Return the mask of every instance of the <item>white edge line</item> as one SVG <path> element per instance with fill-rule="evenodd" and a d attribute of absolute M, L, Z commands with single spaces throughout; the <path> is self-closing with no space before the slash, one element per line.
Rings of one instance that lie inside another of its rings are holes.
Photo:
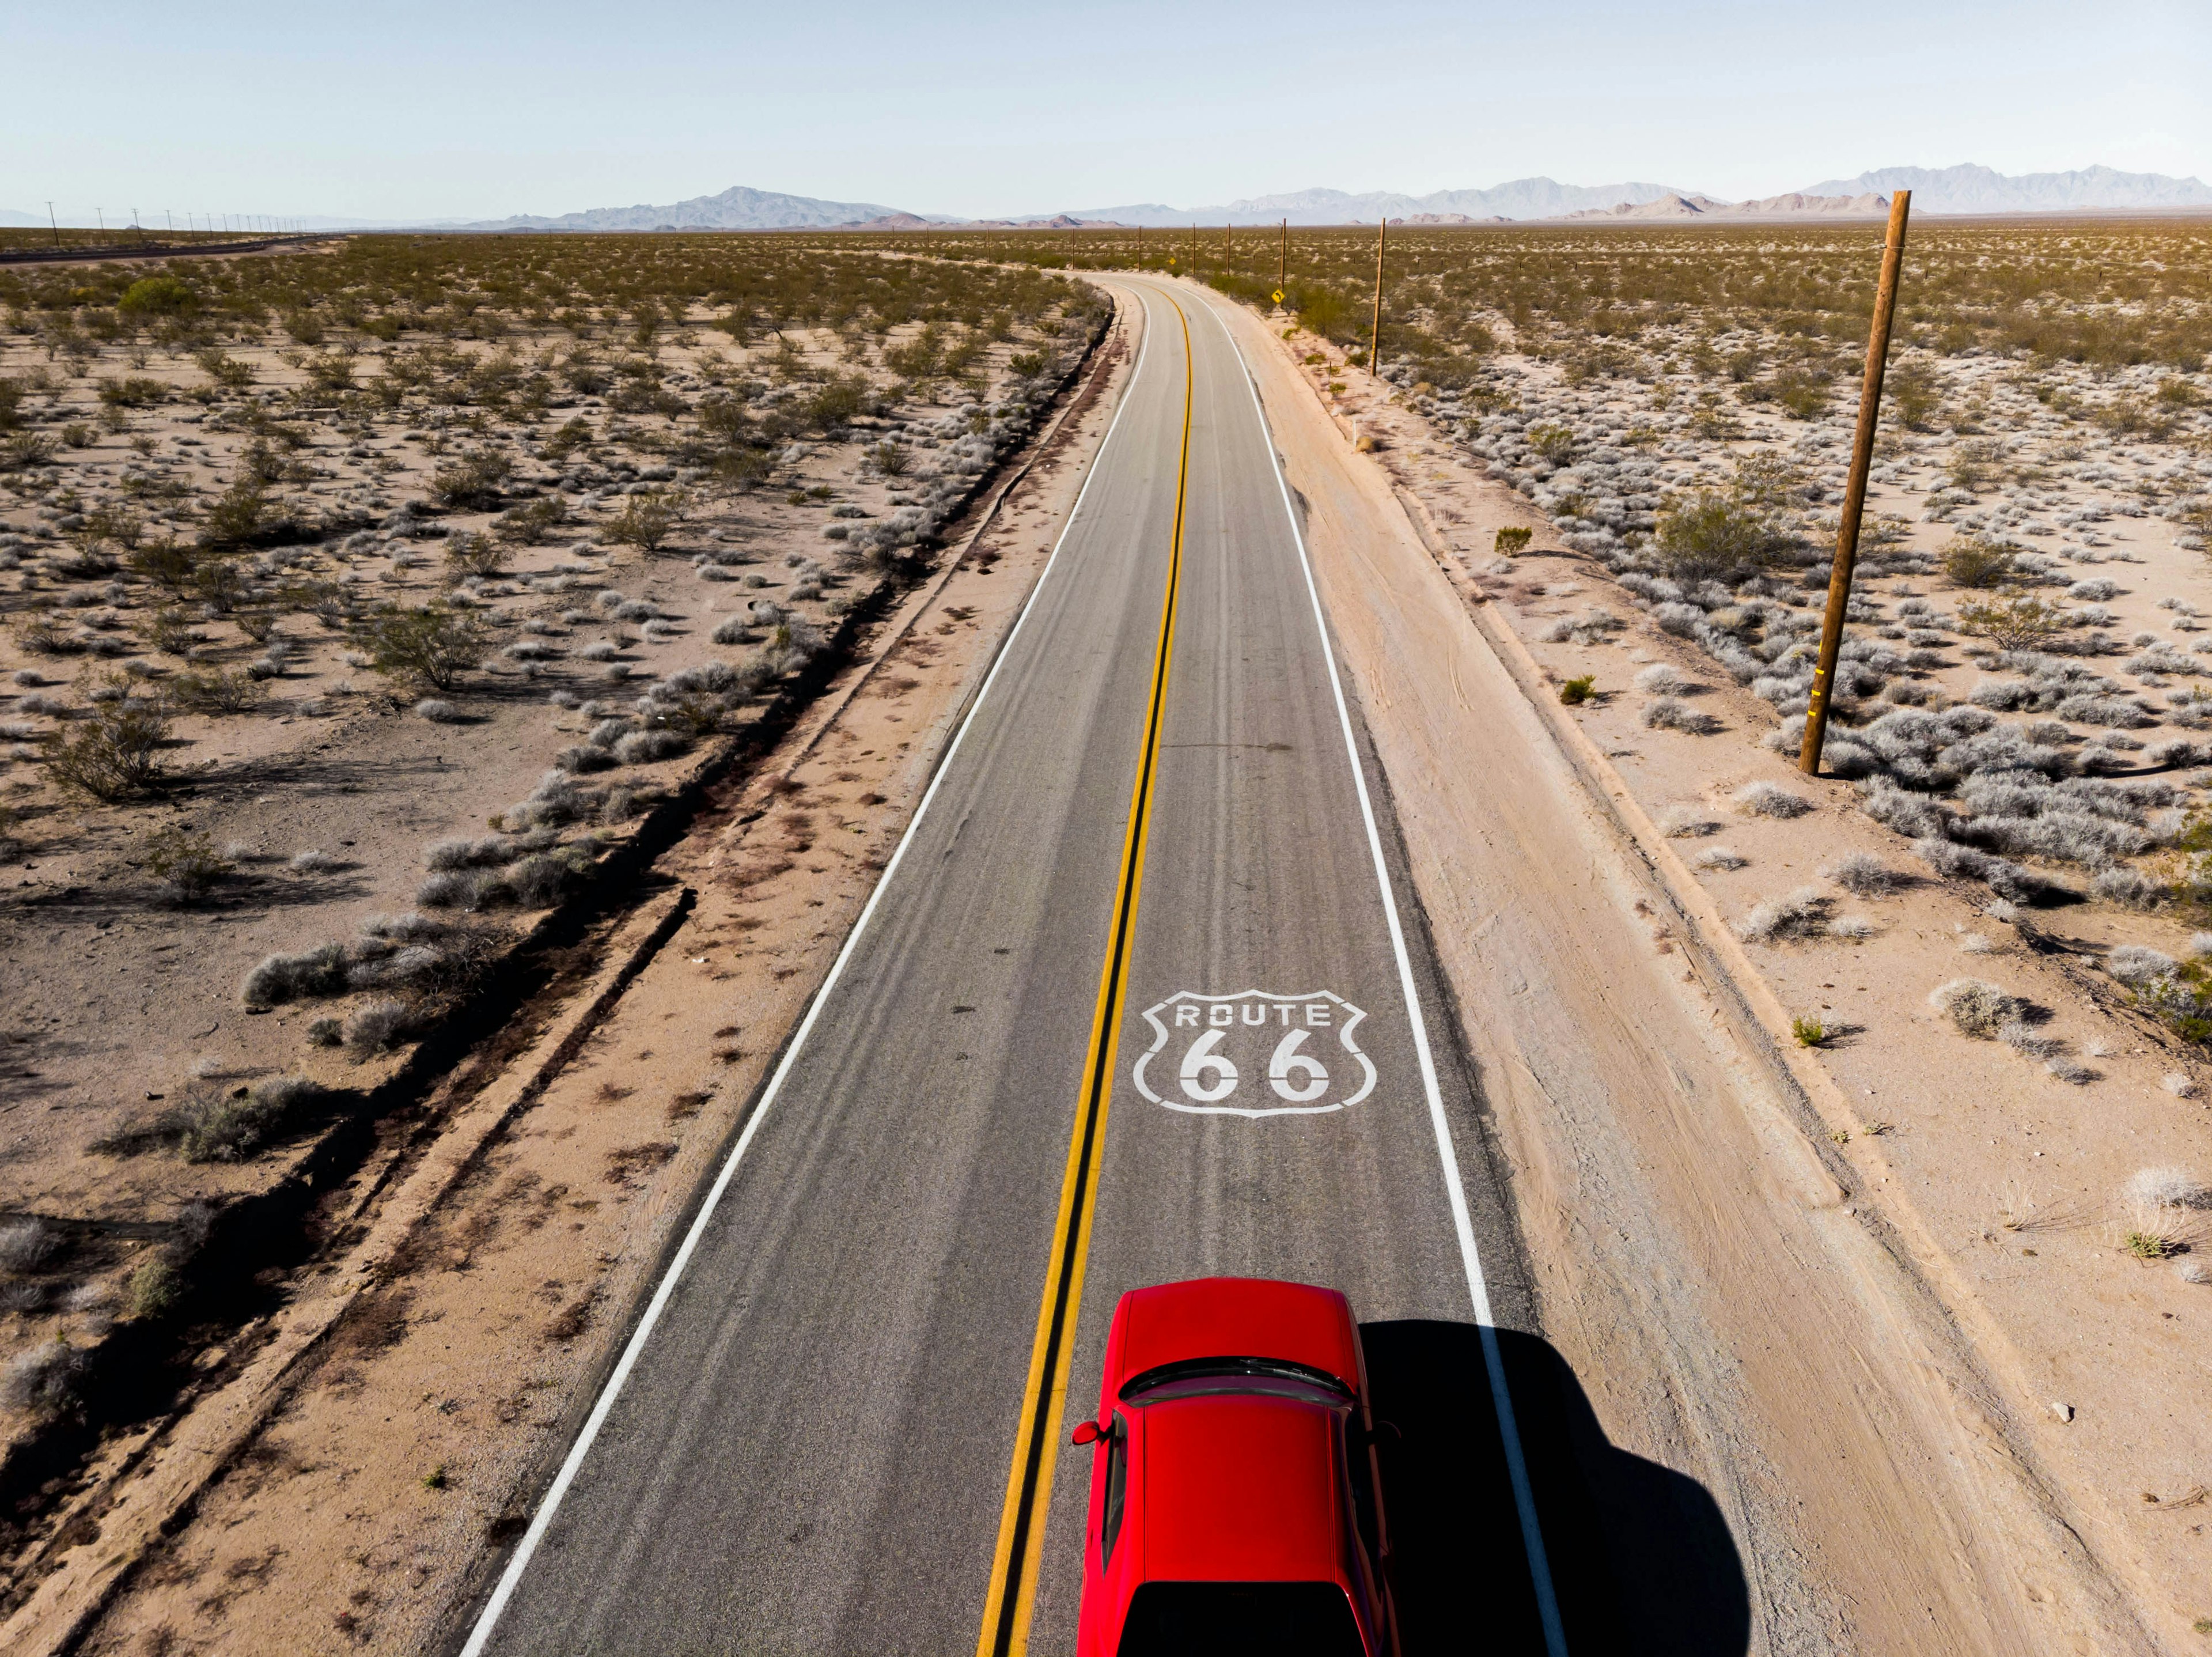
<path fill-rule="evenodd" d="M 1208 302 L 1204 307 L 1218 323 L 1244 373 L 1305 575 L 1370 844 L 1424 1086 L 1501 1434 L 1504 1453 L 1549 1657 L 1566 1657 L 1566 1641 L 1492 1319 L 1492 1308 L 1392 884 L 1312 566 L 1251 370 L 1224 320 Z"/>
<path fill-rule="evenodd" d="M 933 775 L 913 818 L 738 1140 L 732 1149 L 581 1429 L 474 1626 L 460 1657 L 480 1657 L 637 1362 L 763 1121 L 766 1118 L 896 874 L 974 722 L 1048 582 L 1139 379 L 1153 330 L 1147 307 L 1144 338 L 1127 387 L 1043 570 Z"/>

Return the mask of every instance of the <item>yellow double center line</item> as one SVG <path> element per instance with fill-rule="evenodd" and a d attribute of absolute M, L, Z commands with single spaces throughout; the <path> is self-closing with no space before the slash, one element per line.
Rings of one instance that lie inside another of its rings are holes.
<path fill-rule="evenodd" d="M 1087 1055 L 1085 1087 L 1071 1142 L 1050 1255 L 1050 1270 L 1040 1310 L 978 1647 L 978 1657 L 1019 1657 L 1025 1652 L 1081 1295 L 1115 1066 L 1117 1035 L 1139 897 L 1177 605 L 1194 379 L 1188 318 L 1173 299 L 1185 344 L 1186 380 L 1170 557 L 1139 761 L 1127 821 L 1110 938 L 1102 972 Z"/>

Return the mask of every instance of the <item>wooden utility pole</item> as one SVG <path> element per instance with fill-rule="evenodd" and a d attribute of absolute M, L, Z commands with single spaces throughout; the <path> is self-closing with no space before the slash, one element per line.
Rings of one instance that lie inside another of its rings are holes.
<path fill-rule="evenodd" d="M 52 203 L 49 200 L 46 204 L 49 207 L 50 217 L 50 227 L 55 248 L 59 249 L 62 245 L 58 234 L 58 221 L 55 216 Z"/>
<path fill-rule="evenodd" d="M 1144 258 L 1142 241 L 1142 226 L 1140 222 L 1137 227 L 1136 245 L 1136 261 L 1138 268 L 1142 269 Z"/>
<path fill-rule="evenodd" d="M 1387 241 L 1387 214 L 1378 220 L 1377 258 L 1369 368 L 1371 375 L 1379 378 L 1379 330 L 1384 277 L 1384 262 Z"/>
<path fill-rule="evenodd" d="M 1840 517 L 1838 545 L 1831 576 L 1821 640 L 1799 759 L 1800 770 L 1808 775 L 1818 775 L 1832 685 L 1849 602 L 1908 220 L 1910 191 L 1898 190 L 1893 194 L 1873 315 L 1852 460 Z"/>
<path fill-rule="evenodd" d="M 1281 247 L 1279 260 L 1279 289 L 1286 287 L 1287 242 L 1287 217 L 1282 221 L 1281 232 Z"/>

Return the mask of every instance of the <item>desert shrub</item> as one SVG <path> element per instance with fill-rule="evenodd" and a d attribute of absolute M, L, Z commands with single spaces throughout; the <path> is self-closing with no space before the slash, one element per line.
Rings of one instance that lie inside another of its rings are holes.
<path fill-rule="evenodd" d="M 618 545 L 632 545 L 649 554 L 658 550 L 682 521 L 690 508 L 689 498 L 680 490 L 650 490 L 626 496 L 622 509 L 601 531 L 606 539 Z"/>
<path fill-rule="evenodd" d="M 508 455 L 495 449 L 481 448 L 448 462 L 434 472 L 428 490 L 438 503 L 452 510 L 477 510 L 496 504 L 502 489 L 513 474 L 514 462 Z"/>
<path fill-rule="evenodd" d="M 2212 974 L 2201 957 L 2170 965 L 2166 971 L 2130 974 L 2123 982 L 2128 982 L 2136 1002 L 2184 1039 L 2198 1043 L 2212 1042 Z M 2113 960 L 2124 952 L 2116 949 L 2108 956 L 2107 966 L 2120 976 Z M 2155 955 L 2158 952 L 2145 950 L 2141 954 Z"/>
<path fill-rule="evenodd" d="M 197 366 L 219 385 L 232 390 L 241 390 L 253 383 L 255 370 L 251 363 L 230 357 L 218 348 L 210 348 L 195 352 L 193 359 Z"/>
<path fill-rule="evenodd" d="M 181 671 L 169 680 L 166 688 L 179 706 L 189 711 L 212 714 L 233 714 L 248 711 L 260 702 L 263 693 L 260 685 L 250 673 L 218 669 Z"/>
<path fill-rule="evenodd" d="M 866 380 L 850 376 L 836 378 L 822 386 L 804 402 L 801 417 L 808 428 L 828 435 L 842 430 L 868 408 L 869 398 Z"/>
<path fill-rule="evenodd" d="M 498 867 L 514 861 L 526 850 L 539 849 L 526 843 L 526 838 L 495 835 L 472 838 L 455 836 L 433 843 L 425 855 L 426 866 L 434 871 Z"/>
<path fill-rule="evenodd" d="M 457 582 L 471 576 L 492 576 L 501 573 L 512 556 L 508 546 L 501 539 L 464 532 L 453 534 L 446 544 L 445 555 L 449 579 Z"/>
<path fill-rule="evenodd" d="M 1732 797 L 1738 809 L 1746 814 L 1780 819 L 1792 819 L 1814 810 L 1813 802 L 1768 781 L 1753 781 L 1739 789 Z"/>
<path fill-rule="evenodd" d="M 1583 704 L 1589 700 L 1594 693 L 1595 681 L 1594 676 L 1586 675 L 1570 678 L 1562 683 L 1559 691 L 1559 699 L 1562 704 L 1571 706 Z"/>
<path fill-rule="evenodd" d="M 173 276 L 161 275 L 142 277 L 127 287 L 116 301 L 116 309 L 132 317 L 176 317 L 195 308 L 198 295 L 187 283 Z"/>
<path fill-rule="evenodd" d="M 343 1044 L 343 1021 L 338 1018 L 326 1015 L 310 1020 L 307 1028 L 307 1038 L 310 1044 L 320 1047 L 336 1047 Z"/>
<path fill-rule="evenodd" d="M 1791 545 L 1772 508 L 1745 497 L 1741 491 L 1705 490 L 1668 497 L 1657 512 L 1654 545 L 1659 564 L 1669 576 L 1684 580 L 1730 576 L 1769 567 Z"/>
<path fill-rule="evenodd" d="M 1779 939 L 1796 939 L 1819 935 L 1825 929 L 1831 902 L 1818 888 L 1808 886 L 1755 905 L 1734 928 L 1740 936 L 1749 941 L 1771 942 Z"/>
<path fill-rule="evenodd" d="M 0 1270 L 14 1272 L 28 1272 L 40 1270 L 60 1252 L 63 1240 L 43 1220 L 30 1218 L 0 1225 Z"/>
<path fill-rule="evenodd" d="M 219 856 L 210 836 L 176 825 L 155 828 L 143 840 L 141 852 L 147 869 L 165 886 L 172 901 L 187 905 L 205 896 L 232 866 Z"/>
<path fill-rule="evenodd" d="M 1913 360 L 1896 364 L 1886 372 L 1883 388 L 1885 400 L 1890 403 L 1899 421 L 1910 429 L 1926 430 L 1941 405 L 1941 383 L 1931 367 L 1923 361 Z"/>
<path fill-rule="evenodd" d="M 2118 866 L 2098 874 L 2092 881 L 2092 892 L 2098 898 L 2130 909 L 2145 910 L 2154 908 L 2164 901 L 2167 894 L 2165 886 L 2137 870 Z"/>
<path fill-rule="evenodd" d="M 1838 886 L 1857 896 L 1876 896 L 1887 894 L 1906 882 L 1904 875 L 1883 864 L 1879 859 L 1864 853 L 1851 853 L 1822 873 Z"/>
<path fill-rule="evenodd" d="M 1495 533 L 1493 545 L 1494 553 L 1498 556 L 1510 556 L 1525 551 L 1530 545 L 1534 531 L 1528 527 L 1509 527 L 1499 528 Z"/>
<path fill-rule="evenodd" d="M 567 518 L 566 508 L 558 496 L 547 496 L 514 507 L 501 515 L 493 526 L 493 533 L 501 542 L 515 545 L 540 543 Z"/>
<path fill-rule="evenodd" d="M 1699 870 L 1728 872 L 1747 867 L 1748 860 L 1729 848 L 1716 846 L 1699 852 L 1692 860 L 1692 867 Z"/>
<path fill-rule="evenodd" d="M 157 1252 L 142 1262 L 131 1275 L 124 1295 L 123 1313 L 125 1318 L 135 1321 L 157 1319 L 172 1310 L 181 1298 L 184 1287 L 182 1276 L 167 1259 Z"/>
<path fill-rule="evenodd" d="M 675 730 L 654 729 L 633 732 L 618 739 L 614 745 L 614 757 L 622 764 L 627 765 L 647 764 L 682 754 L 690 745 L 689 739 Z"/>
<path fill-rule="evenodd" d="M 1633 686 L 1638 691 L 1648 695 L 1668 697 L 1695 692 L 1702 687 L 1671 664 L 1657 663 L 1644 668 L 1634 677 Z"/>
<path fill-rule="evenodd" d="M 1978 534 L 1961 534 L 1954 537 L 1939 556 L 1939 564 L 1946 578 L 1956 586 L 1972 589 L 1995 588 L 2005 583 L 2014 575 L 2014 551 L 2003 544 Z"/>
<path fill-rule="evenodd" d="M 99 383 L 98 394 L 101 404 L 118 408 L 137 408 L 156 405 L 167 399 L 169 388 L 164 381 L 155 378 L 142 376 L 126 376 L 119 379 L 103 379 Z"/>
<path fill-rule="evenodd" d="M 477 880 L 472 873 L 461 870 L 442 869 L 431 872 L 417 886 L 415 900 L 420 905 L 428 908 L 472 908 L 477 902 Z"/>
<path fill-rule="evenodd" d="M 553 764 L 560 770 L 579 775 L 584 775 L 612 769 L 621 762 L 606 749 L 590 743 L 568 746 L 555 754 Z"/>
<path fill-rule="evenodd" d="M 578 859 L 541 854 L 521 859 L 509 868 L 505 883 L 518 906 L 532 909 L 552 907 L 572 885 L 580 870 Z"/>
<path fill-rule="evenodd" d="M 391 606 L 380 611 L 356 629 L 356 637 L 366 649 L 376 670 L 391 677 L 448 691 L 457 687 L 463 674 L 478 665 L 487 646 L 478 629 L 470 618 L 435 604 L 417 609 Z"/>
<path fill-rule="evenodd" d="M 1562 465 L 1571 459 L 1576 447 L 1576 434 L 1565 425 L 1553 423 L 1530 425 L 1524 433 L 1524 438 L 1531 450 L 1545 460 L 1556 465 Z"/>
<path fill-rule="evenodd" d="M 1642 722 L 1648 728 L 1679 730 L 1689 734 L 1704 735 L 1715 734 L 1723 728 L 1721 722 L 1711 715 L 1690 709 L 1678 698 L 1661 696 L 1645 705 L 1641 714 Z"/>
<path fill-rule="evenodd" d="M 415 704 L 413 710 L 416 716 L 432 722 L 447 723 L 462 722 L 466 717 L 454 703 L 438 698 L 422 698 Z"/>
<path fill-rule="evenodd" d="M 58 1337 L 16 1355 L 0 1374 L 0 1404 L 46 1418 L 63 1414 L 75 1406 L 88 1363 L 85 1355 Z"/>
<path fill-rule="evenodd" d="M 241 989 L 242 998 L 248 1006 L 268 1007 L 305 997 L 340 994 L 345 988 L 345 957 L 343 947 L 332 942 L 298 953 L 272 953 L 264 958 L 248 974 Z"/>
<path fill-rule="evenodd" d="M 2124 1185 L 2123 1194 L 2127 1202 L 2160 1207 L 2202 1209 L 2212 1207 L 2212 1191 L 2188 1170 L 2176 1167 L 2159 1167 L 2142 1168 Z"/>
<path fill-rule="evenodd" d="M 415 1015 L 406 1002 L 389 998 L 371 1001 L 355 1009 L 346 1019 L 343 1032 L 345 1045 L 358 1057 L 366 1057 L 388 1050 L 410 1036 L 416 1026 Z"/>
<path fill-rule="evenodd" d="M 2037 649 L 2075 624 L 2066 611 L 2022 588 L 2008 588 L 1986 600 L 1961 603 L 1957 617 L 1960 631 L 1988 639 L 2001 650 L 2015 653 Z"/>
<path fill-rule="evenodd" d="M 1802 370 L 1786 370 L 1776 375 L 1771 387 L 1774 399 L 1790 418 L 1811 420 L 1826 411 L 1831 394 L 1826 381 Z"/>
<path fill-rule="evenodd" d="M 244 1159 L 282 1131 L 289 1116 L 321 1095 L 320 1087 L 304 1076 L 280 1075 L 264 1078 L 245 1089 L 226 1093 L 196 1087 L 166 1119 L 163 1125 L 176 1134 L 179 1153 L 189 1162 L 234 1162 Z"/>
<path fill-rule="evenodd" d="M 2027 1009 L 2022 999 L 2005 993 L 1995 985 L 1978 979 L 1958 978 L 1940 986 L 1929 994 L 1929 1005 L 1947 1016 L 1962 1033 L 1978 1039 L 1995 1039 L 2004 1025 L 2021 1018 Z"/>
<path fill-rule="evenodd" d="M 143 703 L 127 699 L 96 708 L 87 720 L 46 740 L 46 752 L 49 777 L 65 789 L 103 801 L 129 799 L 153 791 L 164 778 L 159 754 L 168 740 L 168 722 L 157 710 Z"/>
<path fill-rule="evenodd" d="M 199 540 L 210 548 L 231 548 L 250 545 L 270 535 L 283 520 L 283 511 L 263 480 L 242 471 L 216 499 L 208 504 L 204 512 Z"/>

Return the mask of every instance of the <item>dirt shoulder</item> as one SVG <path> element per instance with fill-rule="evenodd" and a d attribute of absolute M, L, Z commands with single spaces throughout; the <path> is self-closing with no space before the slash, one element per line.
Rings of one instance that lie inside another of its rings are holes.
<path fill-rule="evenodd" d="M 1699 738 L 1645 728 L 1623 703 L 1561 709 L 1554 681 L 1596 670 L 1602 685 L 1688 655 L 1645 619 L 1555 649 L 1524 640 L 1593 596 L 1589 570 L 1552 558 L 1515 559 L 1508 589 L 1486 551 L 1498 527 L 1530 526 L 1539 550 L 1560 545 L 1514 491 L 1476 475 L 1403 407 L 1328 391 L 1341 364 L 1299 364 L 1314 344 L 1217 302 L 1246 349 L 1305 513 L 1324 597 L 1387 773 L 1421 899 L 1508 1161 L 1549 1337 L 1569 1361 L 1613 1444 L 1697 1478 L 1723 1510 L 1751 1593 L 1754 1650 L 2185 1649 L 2203 1574 L 2202 1480 L 2212 1448 L 2189 1407 L 2209 1297 L 2123 1247 L 2115 1191 L 2143 1164 L 2212 1165 L 2198 1111 L 2160 1084 L 2185 1058 L 2035 929 L 1994 921 L 1962 889 L 1917 880 L 1866 899 L 1820 879 L 1848 852 L 1895 858 L 1844 784 L 1805 783 L 1779 755 L 1741 743 L 1687 771 L 1650 763 L 1664 743 Z M 2100 1073 L 2085 1093 L 1998 1042 L 1969 1040 L 1925 1002 L 1931 988 L 1972 972 L 2048 1008 Z M 1820 884 L 1823 912 L 1872 916 L 1864 933 L 1749 944 L 1731 928 L 1754 900 Z M 1681 1587 L 1623 1567 L 1641 1625 L 1680 1640 Z M 1723 838 L 1671 838 L 1658 823 L 1680 808 L 1720 826 L 1738 863 L 1694 873 L 1685 856 Z M 1753 780 L 1801 794 L 1814 809 L 1793 819 L 1748 816 L 1731 802 Z M 1797 1046 L 1790 1018 L 1826 1015 L 1842 1039 Z M 1734 728 L 1753 716 L 1723 685 L 1705 703 Z M 1611 1538 L 1624 1562 L 1652 1538 Z"/>
<path fill-rule="evenodd" d="M 765 761 L 714 790 L 690 832 L 655 862 L 639 902 L 592 941 L 592 965 L 528 1010 L 527 1033 L 409 1157 L 327 1195 L 334 1248 L 301 1273 L 231 1382 L 132 1453 L 126 1476 L 94 1498 L 38 1593 L 5 1629 L 12 1649 L 105 1651 L 419 1651 L 438 1646 L 529 1513 L 672 1242 L 901 834 L 943 746 L 1038 575 L 1110 416 L 1136 343 L 1123 322 L 1101 347 L 1096 373 L 973 539 L 879 624 L 869 646 Z M 151 1540 L 180 1501 L 190 1518 Z"/>

